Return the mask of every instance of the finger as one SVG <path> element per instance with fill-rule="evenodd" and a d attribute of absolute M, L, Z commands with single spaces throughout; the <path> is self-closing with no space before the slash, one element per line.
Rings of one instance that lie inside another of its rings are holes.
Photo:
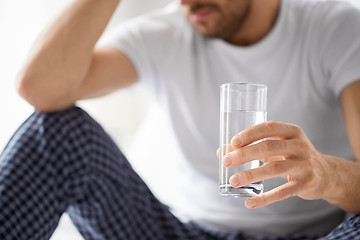
<path fill-rule="evenodd" d="M 304 135 L 302 130 L 298 126 L 291 124 L 279 122 L 268 121 L 254 126 L 246 129 L 241 132 L 232 138 L 231 143 L 234 147 L 243 147 L 260 140 L 268 138 L 283 139 L 288 139 L 298 137 Z"/>
<path fill-rule="evenodd" d="M 265 158 L 261 159 L 258 159 L 265 164 L 268 163 L 276 161 L 281 161 L 285 160 L 285 157 L 283 156 L 273 156 Z"/>
<path fill-rule="evenodd" d="M 248 185 L 252 183 L 258 182 L 264 180 L 272 178 L 277 177 L 287 178 L 289 172 L 294 168 L 294 163 L 290 159 L 286 161 L 275 161 L 262 166 L 235 174 L 230 177 L 229 181 L 231 185 L 235 188 Z"/>
<path fill-rule="evenodd" d="M 224 156 L 223 161 L 224 166 L 229 167 L 236 167 L 248 162 L 255 160 L 267 160 L 274 159 L 274 157 L 278 157 L 275 159 L 280 159 L 279 156 L 285 159 L 290 158 L 294 156 L 298 157 L 303 156 L 306 152 L 300 150 L 304 149 L 303 144 L 304 143 L 297 139 L 293 139 L 289 140 L 267 140 L 262 142 L 237 149 L 231 152 Z"/>
<path fill-rule="evenodd" d="M 236 148 L 230 144 L 226 144 L 228 145 L 223 145 L 219 148 L 217 150 L 217 157 L 220 158 L 220 156 L 223 156 L 227 154 L 236 150 L 238 148 Z"/>
<path fill-rule="evenodd" d="M 253 209 L 263 207 L 271 204 L 288 198 L 294 196 L 296 196 L 299 188 L 299 185 L 297 185 L 293 182 L 289 182 L 269 191 L 260 195 L 255 197 L 249 198 L 245 201 L 245 206 L 250 209 Z"/>

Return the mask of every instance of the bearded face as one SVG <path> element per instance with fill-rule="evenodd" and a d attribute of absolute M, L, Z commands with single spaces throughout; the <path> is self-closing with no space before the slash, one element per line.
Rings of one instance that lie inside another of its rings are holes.
<path fill-rule="evenodd" d="M 181 3 L 183 7 L 189 23 L 201 34 L 207 37 L 220 38 L 227 40 L 231 39 L 241 28 L 247 17 L 251 9 L 251 0 L 182 0 Z"/>

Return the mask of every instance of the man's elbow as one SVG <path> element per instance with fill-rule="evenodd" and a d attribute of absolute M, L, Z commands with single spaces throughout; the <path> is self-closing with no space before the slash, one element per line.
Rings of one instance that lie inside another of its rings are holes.
<path fill-rule="evenodd" d="M 25 100 L 36 108 L 37 107 L 34 101 L 34 97 L 32 96 L 37 95 L 33 92 L 35 92 L 34 84 L 29 76 L 23 73 L 20 73 L 17 77 L 16 82 L 16 86 L 18 94 Z"/>
<path fill-rule="evenodd" d="M 57 100 L 54 92 L 47 89 L 40 89 L 39 84 L 34 78 L 26 74 L 20 73 L 16 81 L 16 86 L 18 94 L 38 111 L 47 112 L 52 112 L 60 110 L 66 107 L 61 101 Z"/>

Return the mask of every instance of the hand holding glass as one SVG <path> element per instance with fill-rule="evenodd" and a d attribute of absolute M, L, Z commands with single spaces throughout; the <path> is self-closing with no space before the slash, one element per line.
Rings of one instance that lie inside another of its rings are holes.
<path fill-rule="evenodd" d="M 226 168 L 223 164 L 223 157 L 234 149 L 231 146 L 231 139 L 243 130 L 250 127 L 266 121 L 267 115 L 266 109 L 267 95 L 267 88 L 265 85 L 246 83 L 227 83 L 220 86 L 220 154 L 219 177 L 220 184 L 219 189 L 220 194 L 230 196 L 249 197 L 261 194 L 263 191 L 263 182 L 258 182 L 237 188 L 232 187 L 229 182 L 229 178 L 233 175 L 240 172 L 261 166 L 262 163 L 258 160 L 251 161 L 234 168 Z"/>

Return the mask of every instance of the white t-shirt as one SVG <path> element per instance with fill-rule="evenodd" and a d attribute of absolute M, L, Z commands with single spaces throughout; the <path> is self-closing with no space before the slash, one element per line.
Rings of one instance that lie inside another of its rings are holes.
<path fill-rule="evenodd" d="M 244 231 L 251 234 L 281 235 L 294 233 L 315 234 L 326 234 L 340 222 L 343 214 L 340 210 L 322 200 L 308 201 L 295 197 L 255 210 L 249 210 L 244 207 L 244 199 L 223 197 L 218 194 L 218 160 L 215 153 L 219 143 L 219 85 L 226 82 L 254 82 L 268 85 L 268 119 L 300 125 L 316 148 L 324 153 L 353 160 L 354 156 L 349 144 L 338 99 L 341 90 L 350 83 L 360 79 L 360 11 L 343 2 L 307 0 L 282 0 L 280 14 L 272 31 L 261 41 L 248 47 L 240 47 L 228 44 L 224 40 L 204 38 L 189 26 L 177 2 L 164 9 L 143 16 L 121 25 L 111 34 L 105 38 L 103 45 L 111 46 L 125 53 L 133 62 L 138 73 L 140 83 L 154 95 L 169 117 L 175 141 L 181 153 L 180 157 L 169 156 L 169 160 L 176 161 L 177 171 L 171 186 L 177 189 L 177 195 L 170 195 L 166 201 L 179 217 L 186 218 L 212 230 L 229 231 Z M 285 182 L 282 178 L 265 181 L 265 192 Z"/>

